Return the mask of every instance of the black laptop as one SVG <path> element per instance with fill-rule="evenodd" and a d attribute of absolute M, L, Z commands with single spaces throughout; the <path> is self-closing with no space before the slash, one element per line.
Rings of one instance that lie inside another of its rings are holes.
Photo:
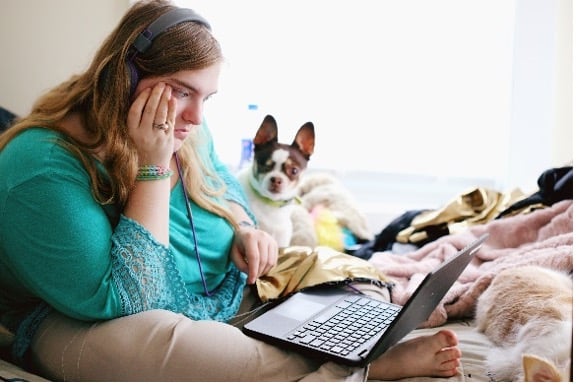
<path fill-rule="evenodd" d="M 378 357 L 416 328 L 428 318 L 469 263 L 489 235 L 485 234 L 457 253 L 427 275 L 404 306 L 376 300 L 346 287 L 336 287 L 325 286 L 309 289 L 293 294 L 242 327 L 245 334 L 278 346 L 289 348 L 318 359 L 331 361 L 354 366 L 365 366 Z"/>

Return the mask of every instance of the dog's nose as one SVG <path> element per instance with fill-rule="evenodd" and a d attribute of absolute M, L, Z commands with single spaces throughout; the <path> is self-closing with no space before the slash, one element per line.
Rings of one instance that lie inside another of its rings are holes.
<path fill-rule="evenodd" d="M 282 183 L 282 179 L 277 177 L 271 177 L 270 181 L 271 183 L 272 184 L 276 186 L 280 186 Z"/>

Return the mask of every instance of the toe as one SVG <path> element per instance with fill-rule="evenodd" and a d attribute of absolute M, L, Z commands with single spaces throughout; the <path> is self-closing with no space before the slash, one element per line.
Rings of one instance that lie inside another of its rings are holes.
<path fill-rule="evenodd" d="M 462 355 L 460 349 L 455 346 L 452 347 L 446 348 L 445 348 L 437 352 L 436 355 L 435 359 L 440 363 L 454 360 L 458 360 Z"/>
<path fill-rule="evenodd" d="M 456 346 L 458 343 L 458 338 L 455 332 L 451 330 L 447 329 L 444 329 L 437 332 L 436 335 L 438 337 L 439 341 L 442 345 L 447 347 L 450 346 Z"/>

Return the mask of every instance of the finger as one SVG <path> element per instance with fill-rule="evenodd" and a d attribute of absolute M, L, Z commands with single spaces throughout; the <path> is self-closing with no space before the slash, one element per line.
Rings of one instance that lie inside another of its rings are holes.
<path fill-rule="evenodd" d="M 161 98 L 164 93 L 165 85 L 164 83 L 159 83 L 153 88 L 144 108 L 143 115 L 141 121 L 141 127 L 153 127 L 154 124 L 159 123 L 164 123 L 164 121 L 159 122 L 155 121 L 158 108 L 159 108 Z"/>
<path fill-rule="evenodd" d="M 265 262 L 262 258 L 266 258 L 266 254 L 264 253 L 262 241 L 258 235 L 253 234 L 250 251 L 248 248 L 246 254 L 249 259 L 249 267 L 255 267 L 255 279 L 261 276 L 264 268 Z"/>
<path fill-rule="evenodd" d="M 259 277 L 264 275 L 269 271 L 272 266 L 271 264 L 272 258 L 269 248 L 270 243 L 266 238 L 262 240 L 262 244 L 260 252 L 260 264 Z"/>
<path fill-rule="evenodd" d="M 134 129 L 139 127 L 144 107 L 145 106 L 149 96 L 152 91 L 149 87 L 140 93 L 135 99 L 132 104 L 129 110 L 127 118 L 127 125 L 129 129 Z"/>
<path fill-rule="evenodd" d="M 168 105 L 167 116 L 166 120 L 171 126 L 172 130 L 173 129 L 175 128 L 176 116 L 176 112 L 177 102 L 175 98 L 172 98 L 172 89 L 170 86 L 170 92 L 168 101 Z"/>
<path fill-rule="evenodd" d="M 279 251 L 276 242 L 270 242 L 268 246 L 269 263 L 265 273 L 266 274 L 277 264 Z"/>
<path fill-rule="evenodd" d="M 171 98 L 171 87 L 167 85 L 164 89 L 159 100 L 153 125 L 154 128 L 158 128 L 167 132 L 172 128 L 168 120 L 169 105 Z"/>
<path fill-rule="evenodd" d="M 248 265 L 248 280 L 249 284 L 253 284 L 257 281 L 255 280 L 260 276 L 260 272 L 258 246 L 254 239 L 249 239 L 245 245 L 245 255 L 246 261 Z"/>
<path fill-rule="evenodd" d="M 248 283 L 250 284 L 254 284 L 256 283 L 256 279 L 260 276 L 259 272 L 259 268 L 258 259 L 254 258 L 253 257 L 251 261 L 249 258 L 248 267 Z"/>
<path fill-rule="evenodd" d="M 239 270 L 248 274 L 248 264 L 247 262 L 238 248 L 239 247 L 233 246 L 232 250 L 231 251 L 231 258 L 236 265 Z"/>
<path fill-rule="evenodd" d="M 272 237 L 267 236 L 261 236 L 259 239 L 259 277 L 267 274 L 276 264 L 278 257 L 278 248 L 277 244 Z"/>

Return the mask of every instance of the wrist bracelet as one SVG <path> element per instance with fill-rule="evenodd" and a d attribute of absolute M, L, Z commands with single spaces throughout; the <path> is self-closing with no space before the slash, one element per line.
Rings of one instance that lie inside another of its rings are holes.
<path fill-rule="evenodd" d="M 160 180 L 164 179 L 169 178 L 173 175 L 173 171 L 170 169 L 162 166 L 154 165 L 145 165 L 139 167 L 136 177 L 136 181 L 145 181 Z"/>
<path fill-rule="evenodd" d="M 254 229 L 256 229 L 258 228 L 257 225 L 247 221 L 243 220 L 243 221 L 238 222 L 238 226 L 241 227 L 250 227 Z"/>

